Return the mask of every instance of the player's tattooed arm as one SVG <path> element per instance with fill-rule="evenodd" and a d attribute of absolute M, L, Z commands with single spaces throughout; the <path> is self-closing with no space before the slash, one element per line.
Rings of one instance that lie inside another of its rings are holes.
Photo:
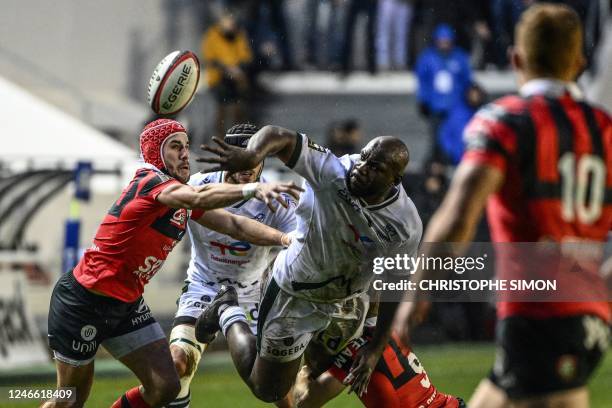
<path fill-rule="evenodd" d="M 266 125 L 250 138 L 246 149 L 229 145 L 219 138 L 213 136 L 213 140 L 216 145 L 202 145 L 201 148 L 206 151 L 213 153 L 215 156 L 196 159 L 199 162 L 213 164 L 212 168 L 206 170 L 207 172 L 223 170 L 232 172 L 248 170 L 255 167 L 268 156 L 276 156 L 285 163 L 289 162 L 297 143 L 301 142 L 298 134 L 294 131 L 276 126 Z"/>
<path fill-rule="evenodd" d="M 243 216 L 234 215 L 223 209 L 218 209 L 207 212 L 196 221 L 205 227 L 230 236 L 235 239 L 262 246 L 288 246 L 291 241 L 291 236 L 261 223 Z"/>

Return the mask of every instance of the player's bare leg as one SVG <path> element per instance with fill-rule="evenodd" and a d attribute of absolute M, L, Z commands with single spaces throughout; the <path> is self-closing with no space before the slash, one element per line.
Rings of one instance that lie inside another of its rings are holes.
<path fill-rule="evenodd" d="M 207 344 L 200 343 L 195 339 L 194 326 L 189 324 L 182 324 L 174 327 L 170 337 L 170 351 L 175 368 L 180 379 L 181 389 L 175 400 L 167 406 L 170 408 L 180 408 L 189 406 L 191 401 L 190 390 L 190 384 L 194 376 L 197 369 L 203 353 L 207 349 Z M 289 408 L 293 407 L 291 396 L 288 394 L 285 399 L 276 402 L 276 406 L 280 408 Z M 234 364 L 238 367 L 235 359 Z"/>
<path fill-rule="evenodd" d="M 330 355 L 326 349 L 320 344 L 316 342 L 311 342 L 305 352 L 304 364 L 301 368 L 296 379 L 295 386 L 292 393 L 296 407 L 302 408 L 307 407 L 309 408 L 320 407 L 341 393 L 345 386 L 326 371 L 333 362 L 334 356 Z"/>
<path fill-rule="evenodd" d="M 544 396 L 511 401 L 509 406 L 512 408 L 589 408 L 589 395 L 587 387 L 581 387 L 576 389 L 556 392 L 548 394 Z"/>
<path fill-rule="evenodd" d="M 236 322 L 230 326 L 226 333 L 226 337 L 233 361 L 241 377 L 250 388 L 254 395 L 262 401 L 280 403 L 283 399 L 288 403 L 287 399 L 300 367 L 301 358 L 282 363 L 267 360 L 258 356 L 256 346 L 256 339 L 245 322 Z"/>
<path fill-rule="evenodd" d="M 51 401 L 43 403 L 42 408 L 74 408 L 83 407 L 89 395 L 93 381 L 94 373 L 94 362 L 81 366 L 73 366 L 56 359 L 57 381 L 57 387 L 75 387 L 76 393 L 76 400 L 73 402 L 53 402 Z"/>
<path fill-rule="evenodd" d="M 189 406 L 190 400 L 190 394 L 189 387 L 199 363 L 201 355 L 208 345 L 197 342 L 194 335 L 191 344 L 196 344 L 201 347 L 202 352 L 192 345 L 186 342 L 176 341 L 169 346 L 174 364 L 180 379 L 181 386 L 181 390 L 174 402 L 168 405 L 169 408 L 179 408 Z M 292 399 L 292 395 L 288 394 L 284 399 L 275 403 L 278 408 L 289 408 L 293 407 Z M 171 341 L 176 338 L 178 338 L 179 332 L 175 334 L 175 330 L 179 327 L 184 326 L 183 331 L 188 327 L 193 332 L 193 325 L 185 324 L 177 326 L 173 330 L 171 337 Z M 234 364 L 238 367 L 235 359 Z"/>
<path fill-rule="evenodd" d="M 344 385 L 330 374 L 326 372 L 317 377 L 313 376 L 310 368 L 304 364 L 298 374 L 293 392 L 295 408 L 316 408 L 321 407 L 326 403 L 334 398 L 338 395 L 345 389 Z"/>
<path fill-rule="evenodd" d="M 468 403 L 469 408 L 510 408 L 505 392 L 490 380 L 485 377 L 479 384 Z"/>
<path fill-rule="evenodd" d="M 290 391 L 300 367 L 300 359 L 284 362 L 270 361 L 259 356 L 257 352 L 256 337 L 252 334 L 242 310 L 238 305 L 237 295 L 234 287 L 227 287 L 223 285 L 209 306 L 205 309 L 197 320 L 195 326 L 195 332 L 197 340 L 203 343 L 210 343 L 215 337 L 217 332 L 222 329 L 227 340 L 232 359 L 241 377 L 258 399 L 269 403 L 282 401 Z"/>
<path fill-rule="evenodd" d="M 172 408 L 181 408 L 189 406 L 191 397 L 190 392 L 190 384 L 198 367 L 202 354 L 206 349 L 207 345 L 198 342 L 195 337 L 194 325 L 190 324 L 181 324 L 173 327 L 170 337 L 170 351 L 174 365 L 180 380 L 181 388 L 175 400 L 168 406 Z"/>
<path fill-rule="evenodd" d="M 140 395 L 145 402 L 152 407 L 161 407 L 174 400 L 180 389 L 180 382 L 170 352 L 168 341 L 164 338 L 148 344 L 128 354 L 119 360 L 130 369 L 138 378 L 141 382 L 142 386 L 139 387 Z M 127 392 L 134 392 L 134 389 Z"/>

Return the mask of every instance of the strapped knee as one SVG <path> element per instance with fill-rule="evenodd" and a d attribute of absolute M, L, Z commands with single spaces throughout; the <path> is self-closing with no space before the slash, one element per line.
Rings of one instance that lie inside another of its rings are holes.
<path fill-rule="evenodd" d="M 198 342 L 195 337 L 195 330 L 193 326 L 187 325 L 178 325 L 173 328 L 170 337 L 170 345 L 172 346 L 179 347 L 183 352 L 186 358 L 186 369 L 183 375 L 181 375 L 180 380 L 181 389 L 177 398 L 183 398 L 189 396 L 189 386 L 194 376 L 202 355 L 207 345 Z"/>

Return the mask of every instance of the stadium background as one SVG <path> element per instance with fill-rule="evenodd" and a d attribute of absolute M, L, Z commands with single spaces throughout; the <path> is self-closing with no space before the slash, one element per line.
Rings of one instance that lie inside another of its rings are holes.
<path fill-rule="evenodd" d="M 0 155 L 0 386 L 52 385 L 55 372 L 46 347 L 46 314 L 52 286 L 69 260 L 89 244 L 99 221 L 137 166 L 137 136 L 142 126 L 152 115 L 145 102 L 146 85 L 154 65 L 173 49 L 191 49 L 201 56 L 201 37 L 225 5 L 238 10 L 241 23 L 252 23 L 242 1 L 152 0 L 144 2 L 59 0 L 54 2 L 5 0 L 0 18 L 0 114 L 2 125 Z M 307 8 L 316 3 L 319 7 L 315 49 L 326 53 L 333 30 L 343 33 L 342 20 L 325 33 L 333 2 L 346 14 L 352 0 L 334 1 L 291 0 L 262 2 L 261 26 L 271 26 L 272 7 L 281 7 L 292 63 L 283 61 L 278 33 L 271 32 L 266 38 L 272 45 L 269 60 L 257 75 L 257 91 L 249 97 L 248 118 L 262 124 L 271 123 L 303 131 L 323 145 L 331 123 L 356 118 L 361 127 L 364 142 L 381 133 L 401 136 L 411 149 L 411 163 L 405 181 L 425 217 L 436 206 L 443 189 L 434 194 L 422 187 L 428 175 L 426 164 L 431 141 L 427 122 L 419 115 L 415 95 L 417 82 L 412 70 L 415 59 L 429 37 L 426 15 L 436 11 L 414 2 L 415 17 L 408 44 L 408 67 L 368 73 L 365 18 L 361 15 L 355 26 L 353 68 L 347 73 L 332 63 L 322 64 L 323 55 L 307 58 L 307 36 L 314 23 L 308 17 Z M 491 342 L 494 314 L 491 305 L 477 304 L 438 304 L 429 322 L 415 333 L 416 349 L 436 386 L 443 391 L 468 397 L 480 378 L 488 372 L 495 351 Z M 586 10 L 588 48 L 591 64 L 581 83 L 589 96 L 611 111 L 612 105 L 612 25 L 609 14 L 610 1 L 568 1 Z M 193 385 L 194 406 L 258 406 L 231 366 L 222 342 L 203 358 L 202 368 Z M 188 242 L 182 242 L 147 288 L 145 297 L 164 329 L 169 329 L 188 258 Z M 137 382 L 134 376 L 100 351 L 90 406 L 109 406 L 120 391 Z M 476 79 L 491 98 L 515 90 L 514 78 L 505 64 L 482 56 L 482 46 L 474 34 L 471 53 Z M 213 135 L 215 103 L 203 80 L 195 100 L 178 118 L 187 124 L 192 137 L 193 157 L 199 154 L 197 146 Z M 598 371 L 591 386 L 594 407 L 612 406 L 612 359 L 609 355 Z M 290 177 L 275 161 L 269 161 L 270 177 Z M 359 406 L 355 398 L 344 396 L 329 406 Z M 74 182 L 73 172 L 81 161 L 80 184 Z M 445 170 L 442 184 L 452 172 L 451 166 Z M 487 19 L 491 29 L 496 23 L 490 14 Z M 464 1 L 469 6 L 491 2 Z M 0 406 L 11 406 L 0 397 Z"/>

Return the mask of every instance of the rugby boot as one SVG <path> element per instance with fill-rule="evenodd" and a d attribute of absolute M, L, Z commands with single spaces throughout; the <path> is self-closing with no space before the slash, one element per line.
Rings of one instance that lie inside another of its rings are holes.
<path fill-rule="evenodd" d="M 197 340 L 202 343 L 209 343 L 213 341 L 217 333 L 220 329 L 219 320 L 219 308 L 224 305 L 231 306 L 238 306 L 238 297 L 235 288 L 231 286 L 222 285 L 212 302 L 206 307 L 196 321 L 195 326 L 195 335 Z"/>

